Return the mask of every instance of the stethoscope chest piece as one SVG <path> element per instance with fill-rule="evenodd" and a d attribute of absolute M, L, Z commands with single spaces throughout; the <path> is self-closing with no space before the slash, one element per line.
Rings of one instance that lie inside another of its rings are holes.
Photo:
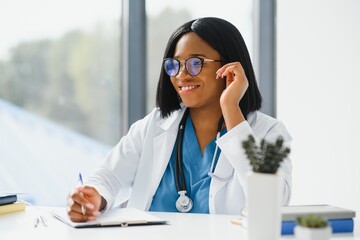
<path fill-rule="evenodd" d="M 193 203 L 191 199 L 187 196 L 186 195 L 186 191 L 179 191 L 179 197 L 176 202 L 176 207 L 179 212 L 186 213 L 190 211 L 191 211 L 192 207 L 193 207 Z"/>

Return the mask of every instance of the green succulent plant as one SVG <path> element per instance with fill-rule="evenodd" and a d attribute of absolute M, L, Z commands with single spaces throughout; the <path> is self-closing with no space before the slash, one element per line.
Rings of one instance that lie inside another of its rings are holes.
<path fill-rule="evenodd" d="M 249 135 L 248 139 L 242 142 L 242 145 L 249 160 L 251 165 L 254 172 L 263 173 L 270 173 L 275 174 L 284 158 L 286 158 L 290 152 L 290 149 L 287 147 L 283 147 L 283 139 L 280 135 L 274 143 L 268 142 L 263 138 L 260 142 L 260 146 L 257 145 L 255 140 L 253 136 Z"/>
<path fill-rule="evenodd" d="M 303 227 L 312 228 L 324 228 L 328 226 L 328 225 L 327 221 L 323 218 L 319 216 L 315 216 L 315 215 L 310 214 L 308 215 L 300 217 L 297 217 L 297 221 L 296 219 L 297 224 Z"/>

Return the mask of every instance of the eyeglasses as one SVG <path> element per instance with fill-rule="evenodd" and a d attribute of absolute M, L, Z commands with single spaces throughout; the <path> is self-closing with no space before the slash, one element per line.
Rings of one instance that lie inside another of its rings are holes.
<path fill-rule="evenodd" d="M 199 75 L 203 67 L 204 62 L 222 62 L 221 60 L 203 59 L 205 58 L 195 57 L 190 57 L 184 61 L 185 63 L 185 68 L 188 74 L 192 76 L 196 76 Z M 178 60 L 174 58 L 165 58 L 163 62 L 163 67 L 165 71 L 170 77 L 174 77 L 175 76 L 179 73 L 181 66 L 181 62 Z"/>

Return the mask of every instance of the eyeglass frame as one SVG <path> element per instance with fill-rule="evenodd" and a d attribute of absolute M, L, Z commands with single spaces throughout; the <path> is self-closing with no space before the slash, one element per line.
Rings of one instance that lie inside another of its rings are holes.
<path fill-rule="evenodd" d="M 201 72 L 203 68 L 204 63 L 207 62 L 225 62 L 222 60 L 216 60 L 205 58 L 193 56 L 190 57 L 182 61 L 179 60 L 175 58 L 170 57 L 163 60 L 162 66 L 166 74 L 170 77 L 174 77 L 178 75 L 182 69 L 182 65 L 183 65 L 186 71 L 190 76 L 195 77 L 193 76 L 198 76 Z M 186 63 L 189 59 L 194 59 L 192 58 L 199 59 L 200 59 L 201 63 L 201 68 L 199 72 L 195 75 L 193 75 L 188 71 Z M 174 60 L 179 63 L 179 68 L 176 74 L 172 76 L 168 74 L 165 68 L 164 62 L 168 60 Z"/>

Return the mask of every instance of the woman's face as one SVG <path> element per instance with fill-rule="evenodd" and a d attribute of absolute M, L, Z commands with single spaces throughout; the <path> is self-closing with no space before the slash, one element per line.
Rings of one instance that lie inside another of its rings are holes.
<path fill-rule="evenodd" d="M 215 50 L 206 42 L 201 39 L 197 34 L 191 32 L 186 34 L 180 38 L 176 46 L 173 57 L 181 62 L 180 72 L 174 77 L 170 77 L 172 84 L 186 106 L 190 108 L 208 108 L 219 107 L 219 100 L 222 92 L 225 88 L 225 81 L 222 79 L 216 79 L 216 72 L 221 66 L 221 62 L 204 62 L 200 74 L 196 76 L 191 76 L 186 70 L 184 66 L 184 61 L 190 57 L 197 57 L 214 60 L 220 60 L 220 54 Z"/>

